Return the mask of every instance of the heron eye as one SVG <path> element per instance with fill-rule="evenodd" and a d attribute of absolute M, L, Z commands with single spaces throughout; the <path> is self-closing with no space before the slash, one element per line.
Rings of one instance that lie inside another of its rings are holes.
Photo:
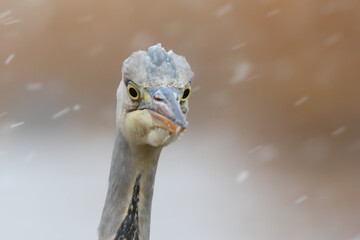
<path fill-rule="evenodd" d="M 182 94 L 181 101 L 184 101 L 188 99 L 191 93 L 191 87 L 189 86 L 187 87 L 186 87 Z"/>
<path fill-rule="evenodd" d="M 129 97 L 133 100 L 137 101 L 140 97 L 139 91 L 134 85 L 130 84 L 129 84 L 127 88 L 127 90 Z"/>

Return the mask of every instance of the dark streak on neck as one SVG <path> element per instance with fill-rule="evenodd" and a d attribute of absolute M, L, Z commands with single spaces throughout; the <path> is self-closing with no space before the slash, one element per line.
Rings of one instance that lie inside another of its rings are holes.
<path fill-rule="evenodd" d="M 129 205 L 127 214 L 117 231 L 114 240 L 139 240 L 139 233 L 138 212 L 138 205 L 139 199 L 140 185 L 139 181 L 140 181 L 141 174 L 139 174 L 136 179 L 133 189 L 133 193 L 130 205 Z"/>

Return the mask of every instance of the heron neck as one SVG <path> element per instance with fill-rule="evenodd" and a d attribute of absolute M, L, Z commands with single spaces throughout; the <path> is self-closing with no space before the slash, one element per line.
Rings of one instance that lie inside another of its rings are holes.
<path fill-rule="evenodd" d="M 148 240 L 150 231 L 150 225 L 151 207 L 154 183 L 158 160 L 162 148 L 156 148 L 149 146 L 131 146 L 125 139 L 120 131 L 118 131 L 115 143 L 111 165 L 109 180 L 109 185 L 106 199 L 99 228 L 99 240 L 120 240 L 125 239 Z"/>

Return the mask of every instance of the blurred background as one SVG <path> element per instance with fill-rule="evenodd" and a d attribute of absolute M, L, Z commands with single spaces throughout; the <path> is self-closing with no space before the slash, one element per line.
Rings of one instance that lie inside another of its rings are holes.
<path fill-rule="evenodd" d="M 360 46 L 360 3 L 355 0 L 255 0 L 251 1 L 189 0 L 170 1 L 110 0 L 105 1 L 85 0 L 0 0 L 0 239 L 18 240 L 73 239 L 96 240 L 98 225 L 105 197 L 115 131 L 116 90 L 120 80 L 122 63 L 133 51 L 144 50 L 159 42 L 166 48 L 186 57 L 195 74 L 188 118 L 191 125 L 179 141 L 164 149 L 159 162 L 152 211 L 151 239 L 159 240 L 172 239 L 241 240 L 298 240 L 360 240 Z"/>

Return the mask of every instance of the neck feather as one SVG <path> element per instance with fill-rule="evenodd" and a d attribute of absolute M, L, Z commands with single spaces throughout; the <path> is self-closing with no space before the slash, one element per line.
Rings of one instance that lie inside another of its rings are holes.
<path fill-rule="evenodd" d="M 151 206 L 155 176 L 158 160 L 162 148 L 156 148 L 149 146 L 130 146 L 118 129 L 114 148 L 110 171 L 108 191 L 99 228 L 99 240 L 120 240 L 124 239 L 133 240 L 149 240 L 150 224 Z"/>

